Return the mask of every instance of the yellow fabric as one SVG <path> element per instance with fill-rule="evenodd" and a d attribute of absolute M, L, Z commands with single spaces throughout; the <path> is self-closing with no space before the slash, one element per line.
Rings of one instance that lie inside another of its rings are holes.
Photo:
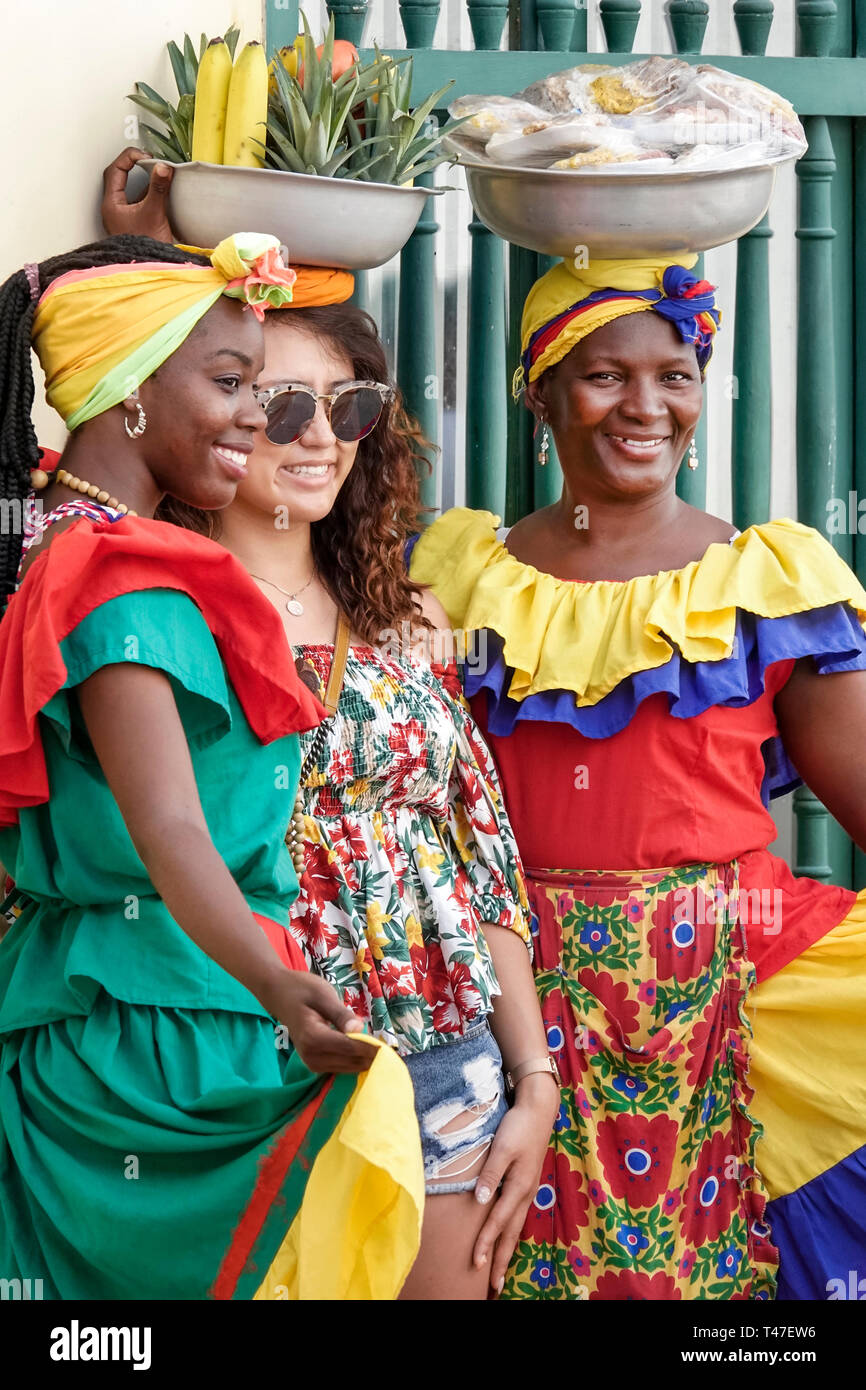
<path fill-rule="evenodd" d="M 256 1300 L 392 1300 L 398 1295 L 419 1250 L 424 1206 L 424 1173 L 411 1079 L 405 1065 L 396 1053 L 379 1041 L 365 1035 L 363 1039 L 379 1049 L 371 1069 L 359 1075 L 356 1092 L 332 1136 L 315 1159 L 302 1206 L 255 1295 Z"/>
<path fill-rule="evenodd" d="M 521 353 L 525 352 L 534 333 L 572 305 L 600 289 L 629 290 L 661 289 L 664 272 L 670 265 L 679 265 L 690 271 L 699 259 L 694 253 L 685 253 L 678 257 L 652 258 L 619 261 L 594 259 L 584 268 L 576 269 L 571 261 L 563 261 L 553 267 L 534 284 L 525 301 L 521 326 Z M 601 304 L 589 309 L 567 325 L 531 366 L 528 381 L 534 381 L 546 370 L 560 361 L 586 336 L 619 317 L 653 308 L 649 301 L 637 298 Z"/>
<path fill-rule="evenodd" d="M 757 1162 L 771 1199 L 794 1191 L 866 1144 L 866 890 L 862 891 L 843 921 L 789 964 L 756 987 L 749 1005 L 753 1023 L 749 1083 L 756 1090 L 751 1104 L 752 1116 L 764 1129 L 757 1148 Z"/>
<path fill-rule="evenodd" d="M 412 578 L 431 587 L 456 628 L 470 630 L 490 628 L 504 638 L 504 658 L 514 672 L 507 694 L 518 701 L 547 690 L 573 690 L 578 706 L 594 705 L 629 675 L 665 665 L 676 646 L 688 662 L 724 660 L 732 654 L 737 608 L 765 617 L 789 615 L 841 601 L 849 602 L 866 626 L 866 591 L 821 534 L 792 520 L 781 520 L 749 528 L 730 544 L 712 544 L 702 559 L 679 569 L 622 581 L 571 582 L 557 579 L 513 558 L 494 534 L 500 519 L 490 513 L 455 507 L 423 532 L 412 553 Z"/>
<path fill-rule="evenodd" d="M 79 410 L 100 382 L 112 371 L 184 312 L 193 317 L 196 305 L 205 308 L 234 281 L 250 275 L 250 258 L 243 259 L 232 236 L 213 249 L 211 266 L 149 262 L 118 269 L 114 266 L 63 275 L 50 285 L 37 304 L 32 330 L 32 343 L 45 373 L 47 401 L 66 421 Z M 279 251 L 277 239 L 245 233 L 240 239 L 252 254 Z M 141 381 L 131 381 L 125 394 L 130 394 Z M 293 273 L 284 268 L 289 286 Z"/>

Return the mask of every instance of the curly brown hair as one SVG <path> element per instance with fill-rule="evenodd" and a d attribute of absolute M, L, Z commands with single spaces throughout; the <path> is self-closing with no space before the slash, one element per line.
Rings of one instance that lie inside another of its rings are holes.
<path fill-rule="evenodd" d="M 312 549 L 317 572 L 352 627 L 366 642 L 377 644 L 386 630 L 402 629 L 404 620 L 414 627 L 431 627 L 419 610 L 419 598 L 426 587 L 411 581 L 404 558 L 406 540 L 418 530 L 421 507 L 417 469 L 430 467 L 427 451 L 431 448 L 397 392 L 393 400 L 386 404 L 376 428 L 359 443 L 356 459 L 329 514 L 311 525 Z M 375 322 L 369 315 L 351 305 L 339 305 L 269 311 L 266 322 L 272 325 L 282 322 L 325 341 L 336 352 L 351 359 L 356 380 L 390 381 L 386 356 Z M 167 496 L 156 512 L 157 517 L 219 540 L 219 513 L 202 511 Z"/>

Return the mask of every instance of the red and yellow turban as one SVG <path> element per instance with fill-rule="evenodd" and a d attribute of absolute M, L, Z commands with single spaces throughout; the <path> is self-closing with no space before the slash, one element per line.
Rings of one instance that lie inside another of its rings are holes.
<path fill-rule="evenodd" d="M 241 232 L 222 241 L 209 255 L 212 264 L 149 262 L 110 265 L 67 273 L 51 283 L 38 301 L 32 331 L 32 343 L 45 372 L 47 400 L 65 420 L 69 430 L 120 403 L 177 350 L 201 318 L 223 294 L 244 301 L 261 320 L 266 309 L 280 307 L 292 301 L 296 272 L 284 264 L 276 237 Z"/>
<path fill-rule="evenodd" d="M 714 286 L 690 274 L 698 256 L 687 252 L 675 260 L 652 258 L 619 261 L 595 260 L 580 268 L 565 260 L 552 268 L 535 283 L 525 302 L 521 333 L 522 360 L 514 379 L 514 396 L 551 366 L 562 360 L 584 337 L 620 316 L 652 309 L 673 323 L 683 340 L 694 344 L 702 373 L 711 355 L 713 340 L 722 317 L 714 302 Z"/>

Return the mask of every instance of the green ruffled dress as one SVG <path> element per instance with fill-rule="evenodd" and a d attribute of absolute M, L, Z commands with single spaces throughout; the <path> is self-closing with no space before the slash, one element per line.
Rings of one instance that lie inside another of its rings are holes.
<path fill-rule="evenodd" d="M 125 593 L 94 608 L 60 644 L 68 678 L 38 716 L 50 787 L 49 802 L 20 810 L 19 825 L 0 830 L 0 859 L 30 902 L 0 945 L 0 1279 L 41 1280 L 44 1298 L 202 1298 L 208 1295 L 274 1139 L 323 1087 L 291 1050 L 281 1046 L 274 1022 L 251 994 L 204 953 L 173 920 L 148 879 L 91 747 L 73 692 L 80 683 L 103 665 L 133 661 L 167 673 L 187 737 L 202 804 L 213 840 L 254 912 L 283 926 L 298 884 L 283 839 L 300 764 L 296 733 L 262 745 L 249 725 L 203 615 L 187 595 L 166 588 Z M 299 1150 L 314 1155 L 334 1129 L 355 1081 L 349 1076 L 336 1078 Z M 239 1282 L 240 1296 L 249 1296 L 258 1282 L 254 1262 Z M 290 1174 L 283 1194 L 290 1217 L 293 1199 Z"/>

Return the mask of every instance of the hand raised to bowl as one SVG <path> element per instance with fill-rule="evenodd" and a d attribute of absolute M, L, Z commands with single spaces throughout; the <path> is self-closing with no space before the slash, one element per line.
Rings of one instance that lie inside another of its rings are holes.
<path fill-rule="evenodd" d="M 127 147 L 103 170 L 103 197 L 100 210 L 104 229 L 107 235 L 126 234 L 150 237 L 158 241 L 170 243 L 177 240 L 168 220 L 167 202 L 174 171 L 169 165 L 160 163 L 154 166 L 146 193 L 138 202 L 127 201 L 127 189 L 130 172 L 140 160 L 150 158 L 146 152 L 136 147 Z"/>

